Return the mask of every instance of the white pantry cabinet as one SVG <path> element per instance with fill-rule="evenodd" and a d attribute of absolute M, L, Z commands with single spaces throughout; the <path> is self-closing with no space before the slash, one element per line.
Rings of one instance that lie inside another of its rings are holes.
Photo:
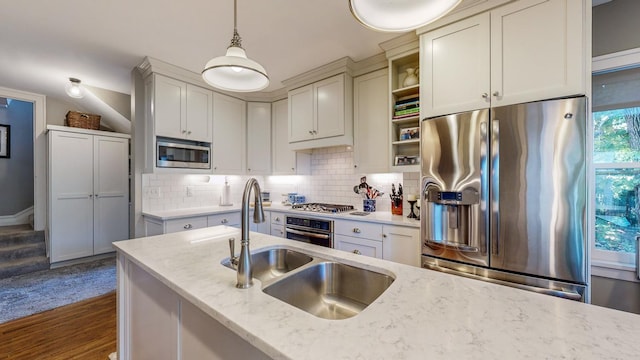
<path fill-rule="evenodd" d="M 271 172 L 271 115 L 271 104 L 262 102 L 247 102 L 247 174 L 252 175 L 269 175 Z"/>
<path fill-rule="evenodd" d="M 389 119 L 388 115 L 389 103 L 389 81 L 387 69 L 382 69 L 354 78 L 354 167 L 357 173 L 383 173 L 389 171 Z"/>
<path fill-rule="evenodd" d="M 153 118 L 155 126 L 155 135 L 166 137 L 207 142 L 211 142 L 212 128 L 212 99 L 213 95 L 212 91 L 187 83 L 157 74 L 153 74 Z"/>
<path fill-rule="evenodd" d="M 344 73 L 289 91 L 288 95 L 289 107 L 288 127 L 289 131 L 288 139 L 292 149 L 305 149 L 319 147 L 353 144 L 353 82 L 351 77 Z"/>
<path fill-rule="evenodd" d="M 585 73 L 586 47 L 583 31 L 585 27 L 583 0 L 519 0 L 496 8 L 492 10 L 420 35 L 421 68 L 420 75 L 423 88 L 421 94 L 422 118 L 478 109 L 586 93 Z"/>
<path fill-rule="evenodd" d="M 288 134 L 288 100 L 284 99 L 272 103 L 272 142 L 272 175 L 303 175 L 310 174 L 310 154 L 304 152 L 292 150 L 289 145 Z"/>
<path fill-rule="evenodd" d="M 129 238 L 129 194 L 128 175 L 129 135 L 110 133 L 99 131 L 49 126 L 48 138 L 49 144 L 49 233 L 52 263 L 114 251 L 111 242 Z"/>
<path fill-rule="evenodd" d="M 211 163 L 213 174 L 243 174 L 246 162 L 246 103 L 242 100 L 216 93 L 214 93 L 213 128 L 213 137 Z"/>

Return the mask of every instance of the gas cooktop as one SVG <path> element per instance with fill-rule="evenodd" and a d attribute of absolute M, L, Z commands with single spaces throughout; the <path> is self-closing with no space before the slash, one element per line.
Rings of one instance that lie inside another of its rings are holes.
<path fill-rule="evenodd" d="M 303 204 L 296 204 L 292 205 L 292 209 L 306 211 L 326 213 L 340 213 L 354 210 L 354 206 L 350 205 L 327 204 L 323 203 L 307 203 Z"/>

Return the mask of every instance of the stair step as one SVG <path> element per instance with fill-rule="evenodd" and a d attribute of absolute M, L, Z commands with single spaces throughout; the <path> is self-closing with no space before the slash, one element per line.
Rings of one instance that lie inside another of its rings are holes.
<path fill-rule="evenodd" d="M 17 259 L 0 263 L 0 279 L 2 279 L 10 277 L 24 274 L 42 270 L 47 270 L 50 266 L 48 258 L 44 256 L 39 256 L 22 259 Z"/>
<path fill-rule="evenodd" d="M 44 242 L 44 231 L 24 230 L 20 230 L 11 232 L 5 231 L 0 232 L 0 247 L 11 246 L 22 244 L 37 243 Z"/>
<path fill-rule="evenodd" d="M 46 256 L 46 247 L 44 241 L 36 243 L 31 243 L 15 245 L 8 246 L 4 246 L 0 247 L 0 263 L 11 260 L 21 259 L 31 257 Z"/>

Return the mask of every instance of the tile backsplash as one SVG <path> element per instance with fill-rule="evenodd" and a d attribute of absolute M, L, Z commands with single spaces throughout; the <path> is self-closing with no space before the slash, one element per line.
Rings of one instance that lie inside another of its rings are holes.
<path fill-rule="evenodd" d="M 306 196 L 306 202 L 320 202 L 352 205 L 357 209 L 362 209 L 363 198 L 353 191 L 353 187 L 359 184 L 361 176 L 366 176 L 368 184 L 384 192 L 384 196 L 378 197 L 376 207 L 378 211 L 390 211 L 391 205 L 389 195 L 391 191 L 391 184 L 403 184 L 404 194 L 419 194 L 419 172 L 403 173 L 363 174 L 355 171 L 353 164 L 353 151 L 347 146 L 327 148 L 314 149 L 311 155 L 311 175 L 279 176 L 255 176 L 264 192 L 269 190 L 272 202 L 280 202 L 283 198 L 282 194 L 293 192 Z M 211 206 L 219 205 L 226 177 L 231 187 L 231 201 L 235 204 L 240 203 L 244 186 L 250 176 L 243 176 L 164 174 L 143 174 L 143 211 L 152 211 Z M 403 209 L 405 214 L 409 214 L 409 206 L 405 198 Z"/>

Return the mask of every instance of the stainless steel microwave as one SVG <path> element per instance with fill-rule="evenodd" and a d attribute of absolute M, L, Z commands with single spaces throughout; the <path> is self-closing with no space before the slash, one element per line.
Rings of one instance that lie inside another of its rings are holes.
<path fill-rule="evenodd" d="M 157 138 L 156 153 L 156 167 L 161 168 L 176 168 L 199 169 L 210 169 L 211 165 L 210 160 L 211 144 L 206 142 L 191 141 L 165 138 Z"/>

